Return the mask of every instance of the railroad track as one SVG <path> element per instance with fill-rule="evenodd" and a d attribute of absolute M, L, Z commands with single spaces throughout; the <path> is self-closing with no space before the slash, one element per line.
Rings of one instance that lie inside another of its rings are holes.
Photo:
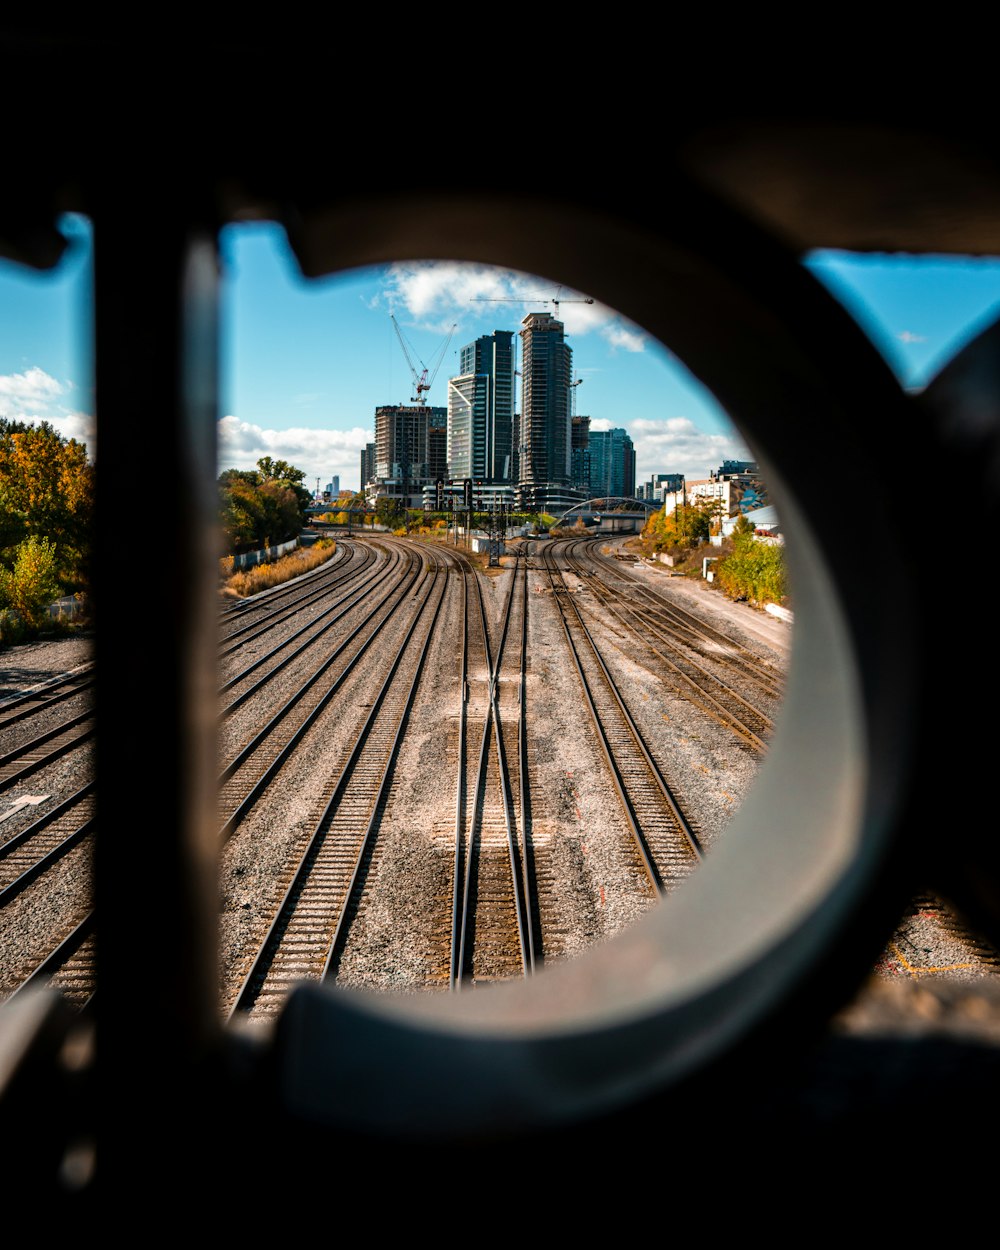
<path fill-rule="evenodd" d="M 245 657 L 251 644 L 291 619 L 308 619 L 307 610 L 319 605 L 325 607 L 340 602 L 369 571 L 377 571 L 384 556 L 380 548 L 372 545 L 362 547 L 357 544 L 350 544 L 339 562 L 330 561 L 284 587 L 278 587 L 243 602 L 241 610 L 230 608 L 223 609 L 223 623 L 218 654 L 221 662 L 236 651 Z M 296 587 L 296 581 L 307 582 L 305 587 Z M 230 627 L 228 618 L 233 616 L 237 618 Z"/>
<path fill-rule="evenodd" d="M 661 635 L 666 635 L 713 663 L 727 668 L 746 680 L 770 700 L 779 701 L 784 695 L 785 675 L 783 670 L 754 654 L 730 635 L 657 591 L 631 572 L 629 566 L 608 560 L 598 549 L 599 541 L 591 540 L 581 544 L 574 543 L 570 549 L 570 558 L 591 565 L 593 584 L 602 602 L 610 600 L 627 611 L 632 618 L 649 624 Z"/>
<path fill-rule="evenodd" d="M 229 838 L 289 758 L 347 683 L 358 664 L 374 645 L 392 645 L 384 633 L 390 626 L 397 629 L 410 594 L 419 589 L 421 575 L 426 576 L 426 567 L 411 553 L 397 573 L 359 615 L 357 623 L 310 667 L 303 679 L 290 691 L 277 708 L 263 703 L 261 716 L 253 721 L 254 734 L 234 747 L 220 775 L 220 815 L 223 840 Z M 244 702 L 238 699 L 226 709 L 224 716 Z"/>
<path fill-rule="evenodd" d="M 441 820 L 413 835 L 438 845 L 451 838 L 449 887 L 427 896 L 427 948 L 425 986 L 457 992 L 537 971 L 550 951 L 561 958 L 560 931 L 568 913 L 545 842 L 536 845 L 533 828 L 533 770 L 528 711 L 528 567 L 539 560 L 521 559 L 488 614 L 479 576 L 458 553 L 385 538 L 362 544 L 372 550 L 342 558 L 336 582 L 317 598 L 315 577 L 304 601 L 309 627 L 287 612 L 289 598 L 271 599 L 273 633 L 265 634 L 265 619 L 238 612 L 251 658 L 235 649 L 223 691 L 231 696 L 223 720 L 253 711 L 253 736 L 233 736 L 220 781 L 220 828 L 225 842 L 236 841 L 256 806 L 283 792 L 285 771 L 300 743 L 321 742 L 328 778 L 307 841 L 295 833 L 299 854 L 285 865 L 267 917 L 254 916 L 252 951 L 227 971 L 220 1007 L 224 1015 L 271 1016 L 292 986 L 302 978 L 334 981 L 355 957 L 355 935 L 365 927 L 369 898 L 383 873 L 384 815 L 394 807 L 399 756 L 422 680 L 443 695 L 454 686 L 452 710 L 440 723 L 443 756 L 447 742 L 448 782 L 440 797 L 455 815 L 449 833 Z M 690 871 L 700 852 L 698 833 L 671 800 L 652 751 L 641 765 L 624 698 L 611 696 L 614 685 L 581 615 L 565 611 L 562 628 L 596 713 L 608 765 L 632 824 L 635 847 L 649 862 L 650 894 L 664 891 Z M 449 590 L 461 587 L 463 636 L 460 677 L 454 640 L 438 633 L 439 656 L 430 667 L 426 659 Z M 279 707 L 270 686 L 260 686 L 258 697 L 271 713 L 265 720 L 243 696 L 273 662 L 288 679 L 292 649 L 303 670 Z M 559 607 L 571 607 L 547 554 L 541 557 Z M 380 666 L 386 680 L 375 694 L 371 668 Z M 362 679 L 356 676 L 361 659 L 377 657 Z M 268 662 L 262 665 L 260 646 L 267 638 Z"/>
<path fill-rule="evenodd" d="M 375 548 L 338 543 L 335 553 L 329 560 L 294 579 L 244 599 L 225 600 L 220 608 L 219 651 L 221 658 L 228 654 L 238 639 L 243 646 L 261 622 L 275 622 L 283 616 L 293 614 L 334 590 L 357 571 L 358 562 L 372 562 L 375 558 Z"/>
<path fill-rule="evenodd" d="M 454 990 L 532 973 L 540 959 L 536 893 L 531 858 L 527 778 L 523 754 L 525 735 L 523 666 L 525 662 L 526 597 L 524 569 L 516 568 L 506 600 L 494 659 L 480 586 L 474 572 L 466 576 L 466 645 L 463 657 L 463 688 L 478 687 L 478 699 L 469 698 L 458 789 L 465 796 L 456 819 L 455 873 L 450 982 Z M 519 657 L 515 682 L 516 700 L 506 716 L 501 695 L 501 668 L 508 648 L 511 620 L 516 615 L 521 625 L 513 640 Z M 473 785 L 466 790 L 465 776 L 474 775 Z"/>
<path fill-rule="evenodd" d="M 334 980 L 343 948 L 362 903 L 365 883 L 371 870 L 380 820 L 397 757 L 447 583 L 444 562 L 429 564 L 427 583 L 411 615 L 405 635 L 387 664 L 388 671 L 350 750 L 331 775 L 322 807 L 315 819 L 312 834 L 289 872 L 270 926 L 229 1008 L 229 1016 L 267 1017 L 278 1011 L 292 985 L 303 979 Z"/>
<path fill-rule="evenodd" d="M 88 784 L 45 813 L 25 829 L 7 839 L 0 847 L 0 907 L 7 905 L 63 857 L 84 841 L 91 842 L 94 826 L 94 782 Z"/>
<path fill-rule="evenodd" d="M 687 877 L 704 855 L 701 838 L 679 803 L 629 709 L 626 700 L 607 667 L 556 562 L 556 550 L 545 547 L 541 557 L 581 689 L 632 838 L 634 851 L 653 896 L 663 895 Z"/>
<path fill-rule="evenodd" d="M 763 755 L 774 729 L 772 714 L 782 690 L 772 669 L 763 665 L 733 640 L 704 625 L 699 628 L 695 617 L 662 603 L 651 602 L 655 597 L 642 586 L 629 584 L 624 594 L 592 569 L 593 556 L 584 564 L 575 553 L 582 543 L 578 540 L 568 544 L 563 554 L 568 568 L 583 577 L 601 608 L 624 627 L 628 637 L 639 643 L 649 655 L 654 656 L 667 687 L 701 708 L 704 713 L 737 735 L 744 745 Z M 749 679 L 763 692 L 768 706 L 766 710 L 742 693 Z M 714 671 L 721 666 L 726 676 Z"/>
<path fill-rule="evenodd" d="M 19 695 L 0 700 L 0 740 L 6 744 L 6 732 L 15 724 L 49 711 L 69 699 L 92 688 L 95 680 L 93 663 L 89 663 L 48 680 Z"/>

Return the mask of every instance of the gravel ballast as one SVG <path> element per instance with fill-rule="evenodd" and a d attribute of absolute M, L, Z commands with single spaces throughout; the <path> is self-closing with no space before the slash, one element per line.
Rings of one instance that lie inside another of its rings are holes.
<path fill-rule="evenodd" d="M 621 817 L 609 795 L 595 741 L 576 705 L 565 658 L 565 642 L 544 573 L 534 569 L 529 575 L 529 764 L 533 789 L 534 834 L 545 917 L 547 959 L 571 958 L 618 932 L 652 904 L 621 848 Z M 441 923 L 431 919 L 421 940 L 400 940 L 400 916 L 420 929 L 420 899 L 447 896 L 451 888 L 448 834 L 453 794 L 447 736 L 455 716 L 454 693 L 444 675 L 455 667 L 449 641 L 458 629 L 457 597 L 448 595 L 441 630 L 421 686 L 421 710 L 415 717 L 386 813 L 379 871 L 387 894 L 365 919 L 343 968 L 345 984 L 394 990 L 443 989 L 439 973 L 425 952 L 442 944 Z M 997 965 L 931 908 L 913 907 L 856 1000 L 838 1019 L 836 1027 L 848 1031 L 884 1030 L 916 1011 L 917 1027 L 945 1029 L 952 1014 L 966 1031 L 996 1032 Z M 601 613 L 580 578 L 574 589 L 609 666 L 627 691 L 631 709 L 670 766 L 708 844 L 720 836 L 757 774 L 752 756 L 690 717 L 679 699 L 668 697 L 646 656 L 625 637 L 620 621 Z M 300 838 L 316 801 L 307 779 L 328 768 L 333 746 L 329 735 L 303 752 L 299 774 L 283 779 L 270 812 L 254 818 L 220 855 L 220 964 L 224 984 L 239 973 L 274 902 L 275 887 L 287 854 Z M 83 857 L 76 854 L 51 872 L 45 891 L 27 892 L 0 917 L 0 991 L 8 994 L 42 945 L 67 894 L 82 899 L 91 889 Z M 767 657 L 787 665 L 795 626 L 747 605 L 728 603 L 719 593 L 638 562 L 628 570 L 658 590 L 668 591 Z M 93 640 L 80 636 L 25 644 L 0 651 L 0 703 L 92 660 Z M 66 777 L 14 787 L 0 802 L 0 844 L 42 811 L 13 810 L 26 793 L 53 793 L 52 802 L 82 784 L 93 765 L 92 752 L 82 752 Z M 498 622 L 510 574 L 481 577 L 492 624 Z"/>

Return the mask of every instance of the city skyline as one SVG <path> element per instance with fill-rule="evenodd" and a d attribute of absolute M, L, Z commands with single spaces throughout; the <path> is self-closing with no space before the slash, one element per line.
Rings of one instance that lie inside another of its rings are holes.
<path fill-rule="evenodd" d="M 304 472 L 307 487 L 337 476 L 347 490 L 359 486 L 360 451 L 374 438 L 375 407 L 412 402 L 414 380 L 389 315 L 395 316 L 421 369 L 453 335 L 426 396 L 428 405 L 446 405 L 448 379 L 459 375 L 459 350 L 484 335 L 517 330 L 527 312 L 552 312 L 564 323 L 572 357 L 577 412 L 591 416 L 592 431 L 625 428 L 635 445 L 637 484 L 660 472 L 703 478 L 724 459 L 753 458 L 725 412 L 669 351 L 614 311 L 546 278 L 473 265 L 413 263 L 352 272 L 308 283 L 297 274 L 280 227 L 257 223 L 226 228 L 221 234 L 222 292 L 219 468 L 251 468 L 263 454 L 286 460 Z M 0 417 L 50 421 L 59 432 L 94 445 L 89 227 L 81 218 L 66 217 L 61 224 L 70 244 L 63 262 L 52 272 L 37 273 L 0 260 Z M 807 258 L 808 267 L 860 322 L 904 387 L 920 388 L 964 340 L 994 317 L 1000 305 L 1000 262 L 996 258 L 851 256 L 826 252 Z M 143 446 L 155 451 L 157 432 L 143 427 Z M 137 427 L 141 428 L 142 396 L 137 396 Z M 147 467 L 137 455 L 137 476 Z"/>

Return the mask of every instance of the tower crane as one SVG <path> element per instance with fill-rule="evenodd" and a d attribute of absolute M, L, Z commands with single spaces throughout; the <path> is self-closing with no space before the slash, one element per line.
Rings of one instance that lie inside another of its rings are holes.
<path fill-rule="evenodd" d="M 570 392 L 571 404 L 571 417 L 576 417 L 576 389 L 585 380 L 581 378 L 577 378 L 576 380 L 569 383 L 568 388 Z"/>
<path fill-rule="evenodd" d="M 430 390 L 457 325 L 453 324 L 444 342 L 433 359 L 430 367 L 421 363 L 422 369 L 419 373 L 413 361 L 406 341 L 394 315 L 390 316 L 413 379 L 415 394 L 410 400 L 422 406 L 426 404 L 426 393 Z"/>
<path fill-rule="evenodd" d="M 594 304 L 594 298 L 587 298 L 560 300 L 558 294 L 564 288 L 560 285 L 557 290 L 557 297 L 548 298 L 532 295 L 521 297 L 470 297 L 470 302 L 514 302 L 521 303 L 538 302 L 546 304 L 551 303 L 555 310 L 555 314 L 558 318 L 560 303 Z"/>

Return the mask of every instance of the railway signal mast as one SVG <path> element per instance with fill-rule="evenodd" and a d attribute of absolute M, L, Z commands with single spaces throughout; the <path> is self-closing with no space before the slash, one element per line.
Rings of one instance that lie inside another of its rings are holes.
<path fill-rule="evenodd" d="M 420 362 L 422 367 L 419 373 L 413 362 L 410 350 L 394 315 L 390 316 L 413 379 L 415 393 L 410 400 L 422 406 L 426 406 L 426 396 L 434 381 L 457 325 L 453 324 L 441 347 L 429 366 Z"/>

